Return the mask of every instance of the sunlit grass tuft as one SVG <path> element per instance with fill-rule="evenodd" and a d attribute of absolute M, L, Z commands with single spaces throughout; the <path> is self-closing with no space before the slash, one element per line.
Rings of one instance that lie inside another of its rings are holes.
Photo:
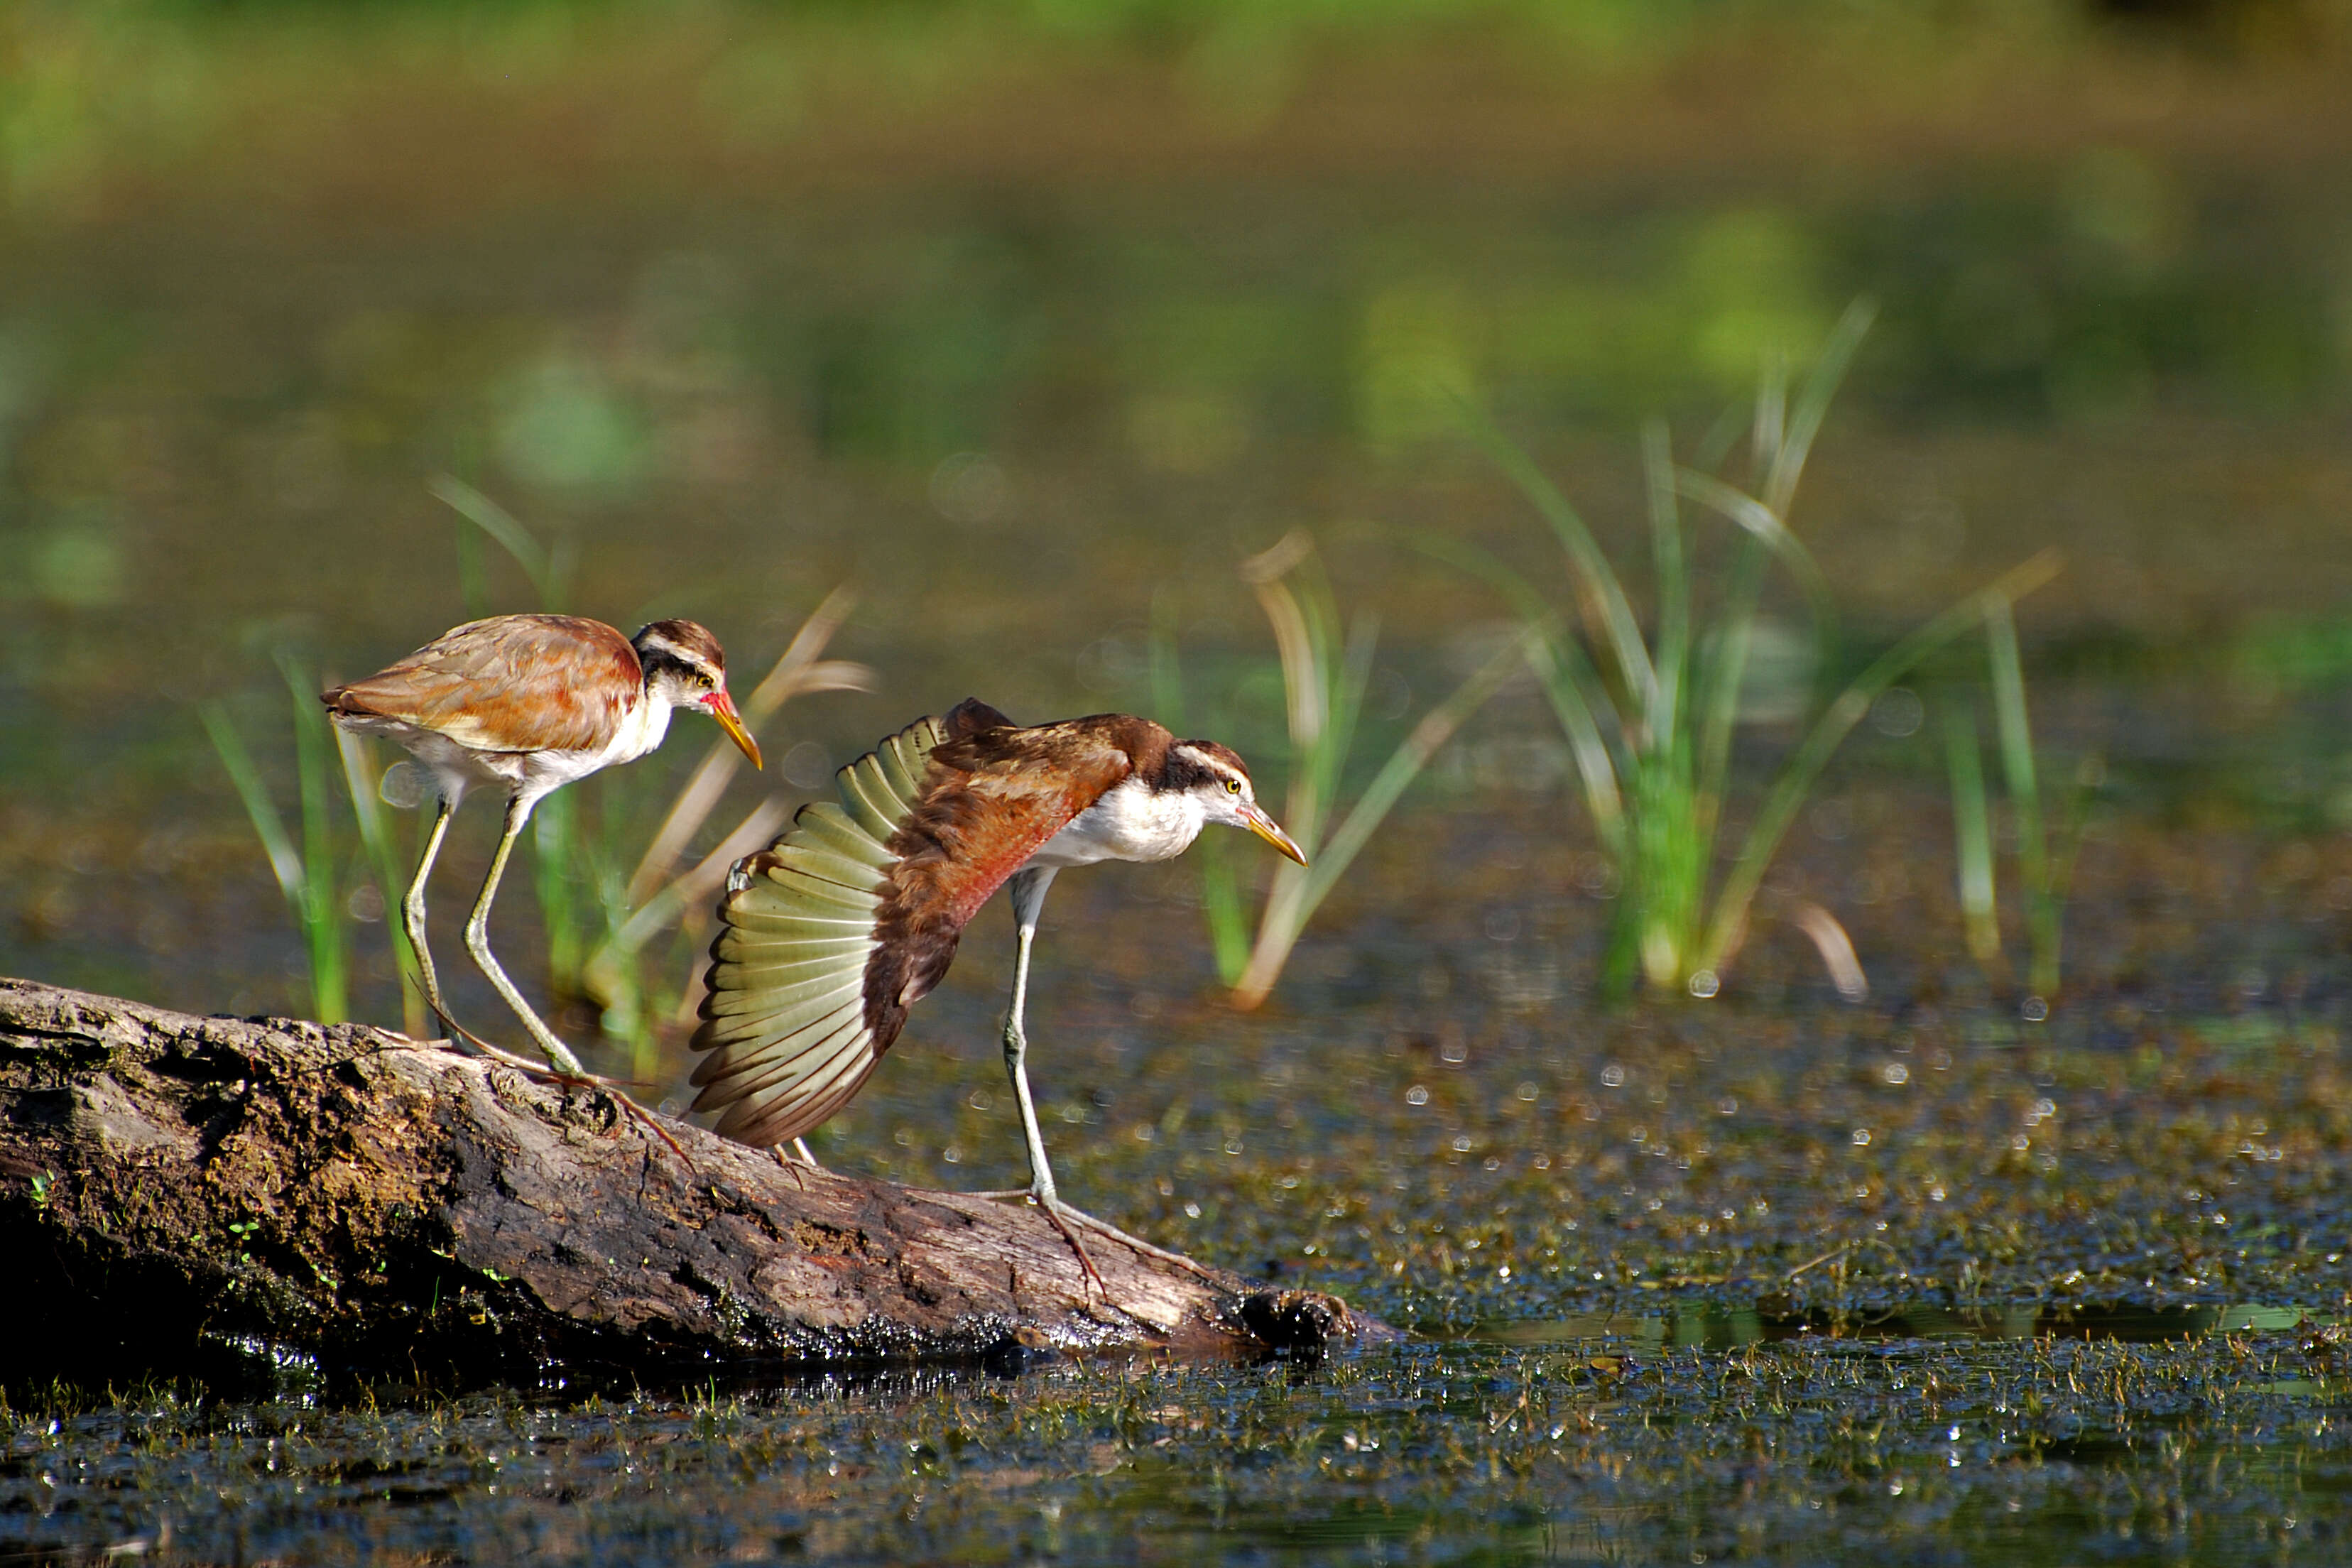
<path fill-rule="evenodd" d="M 1295 531 L 1240 568 L 1272 626 L 1283 683 L 1291 750 L 1283 825 L 1307 856 L 1307 867 L 1281 859 L 1253 926 L 1232 847 L 1219 840 L 1202 846 L 1202 901 L 1221 973 L 1237 1007 L 1254 1010 L 1270 994 L 1308 921 L 1411 783 L 1463 722 L 1496 691 L 1527 654 L 1517 638 L 1508 642 L 1442 701 L 1427 711 L 1340 816 L 1341 795 L 1377 647 L 1377 622 L 1361 615 L 1343 629 L 1339 605 L 1308 534 Z M 1172 722 L 1183 725 L 1184 705 L 1175 638 L 1162 601 L 1155 616 L 1153 668 L 1159 705 Z"/>
<path fill-rule="evenodd" d="M 329 722 L 317 698 L 318 684 L 313 672 L 285 655 L 278 661 L 292 699 L 298 805 L 301 830 L 299 846 L 288 829 L 257 763 L 223 704 L 212 700 L 199 705 L 198 716 L 243 805 L 304 941 L 312 1017 L 329 1024 L 348 1018 L 348 951 L 336 837 L 329 809 Z"/>
<path fill-rule="evenodd" d="M 1829 701 L 1812 709 L 1799 742 L 1768 787 L 1718 886 L 1716 879 L 1740 697 L 1769 572 L 1776 564 L 1807 605 L 1820 669 L 1834 668 L 1839 640 L 1829 590 L 1817 564 L 1786 523 L 1808 458 L 1836 389 L 1871 320 L 1871 306 L 1859 301 L 1841 319 L 1791 404 L 1783 374 L 1768 372 L 1749 420 L 1754 494 L 1674 460 L 1664 426 L 1653 425 L 1643 437 L 1655 608 L 1647 637 L 1623 580 L 1580 515 L 1525 451 L 1465 403 L 1472 431 L 1548 523 L 1566 559 L 1570 592 L 1564 605 L 1547 597 L 1527 576 L 1485 550 L 1447 535 L 1424 536 L 1421 547 L 1491 584 L 1532 633 L 1530 663 L 1567 737 L 1593 830 L 1621 887 L 1603 973 L 1604 990 L 1622 996 L 1641 981 L 1654 992 L 1713 995 L 1745 937 L 1756 892 L 1806 794 L 1873 700 L 1931 652 L 2056 572 L 2054 553 L 2037 556 L 1925 623 L 1868 665 Z M 1738 542 L 1712 578 L 1690 558 L 1679 508 L 1691 500 L 1733 525 Z"/>
<path fill-rule="evenodd" d="M 2031 997 L 2046 1005 L 2057 996 L 2061 982 L 2063 917 L 2090 803 L 2105 772 L 2100 757 L 2085 756 L 2078 766 L 2062 821 L 2053 832 L 2045 815 L 2013 613 L 2007 598 L 1988 600 L 1984 615 L 1990 691 L 2001 773 L 2013 824 L 2027 952 L 2026 982 Z M 1991 811 L 1981 763 L 1979 731 L 1973 699 L 1963 699 L 1946 714 L 1947 750 L 1954 813 L 1959 902 L 1971 954 L 1997 984 L 2009 978 L 1999 921 Z"/>

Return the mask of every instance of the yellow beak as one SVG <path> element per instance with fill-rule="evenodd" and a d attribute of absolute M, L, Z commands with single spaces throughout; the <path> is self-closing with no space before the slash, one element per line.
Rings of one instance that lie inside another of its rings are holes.
<path fill-rule="evenodd" d="M 1308 863 L 1306 855 L 1284 830 L 1261 808 L 1253 803 L 1243 806 L 1242 813 L 1244 822 L 1251 831 L 1289 858 L 1303 867 Z"/>
<path fill-rule="evenodd" d="M 715 719 L 757 769 L 763 769 L 762 758 L 756 742 L 743 724 L 730 696 L 725 690 L 718 690 L 705 697 L 701 704 Z"/>

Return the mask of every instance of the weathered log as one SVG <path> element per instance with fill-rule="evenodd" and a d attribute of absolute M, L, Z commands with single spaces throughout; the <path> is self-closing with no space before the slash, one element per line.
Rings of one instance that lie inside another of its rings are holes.
<path fill-rule="evenodd" d="M 797 1168 L 683 1122 L 632 1110 L 602 1088 L 545 1083 L 515 1069 L 366 1026 L 210 1017 L 0 979 L 0 1252 L 15 1273 L 6 1293 L 39 1331 L 4 1337 L 6 1378 L 218 1375 L 259 1364 L 357 1376 L 532 1384 L 725 1378 L 792 1364 L 971 1357 L 1017 1362 L 1036 1352 L 1162 1348 L 1180 1354 L 1252 1354 L 1391 1333 L 1328 1297 L 1270 1292 L 1234 1274 L 1181 1268 L 1088 1234 L 1106 1292 L 1087 1280 L 1065 1238 L 1037 1209 Z"/>

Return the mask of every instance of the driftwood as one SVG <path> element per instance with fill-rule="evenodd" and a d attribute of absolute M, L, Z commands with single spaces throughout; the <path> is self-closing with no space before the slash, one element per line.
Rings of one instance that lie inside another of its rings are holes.
<path fill-rule="evenodd" d="M 624 1105 L 604 1089 L 557 1083 L 368 1026 L 192 1016 L 125 1001 L 0 979 L 0 1242 L 20 1331 L 0 1353 L 6 1380 L 235 1374 L 238 1370 L 531 1386 L 739 1378 L 793 1365 L 956 1358 L 1017 1363 L 1038 1352 L 1160 1349 L 1184 1355 L 1251 1355 L 1391 1333 L 1324 1295 L 1273 1291 L 1223 1271 L 1182 1268 L 1089 1235 L 1108 1300 L 1048 1219 L 1035 1208 L 784 1166 L 775 1156 Z"/>

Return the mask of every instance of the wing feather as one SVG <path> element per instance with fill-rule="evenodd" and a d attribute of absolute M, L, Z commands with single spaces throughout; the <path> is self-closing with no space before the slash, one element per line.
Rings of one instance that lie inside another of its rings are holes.
<path fill-rule="evenodd" d="M 919 720 L 835 774 L 842 803 L 806 805 L 775 844 L 737 864 L 721 907 L 695 1047 L 709 1053 L 695 1070 L 696 1110 L 719 1112 L 719 1131 L 747 1142 L 778 1143 L 816 1126 L 848 1103 L 901 1031 L 908 1007 L 944 977 L 970 918 L 1044 843 L 1130 772 L 1136 740 L 1166 734 L 1142 721 L 1102 718 L 1022 730 L 986 706 L 968 700 L 945 718 Z"/>
<path fill-rule="evenodd" d="M 436 732 L 470 749 L 486 752 L 597 750 L 609 741 L 625 712 L 643 699 L 643 667 L 631 642 L 615 627 L 580 616 L 513 614 L 464 624 L 369 678 L 330 689 L 322 697 L 331 711 L 348 720 L 382 719 Z"/>

